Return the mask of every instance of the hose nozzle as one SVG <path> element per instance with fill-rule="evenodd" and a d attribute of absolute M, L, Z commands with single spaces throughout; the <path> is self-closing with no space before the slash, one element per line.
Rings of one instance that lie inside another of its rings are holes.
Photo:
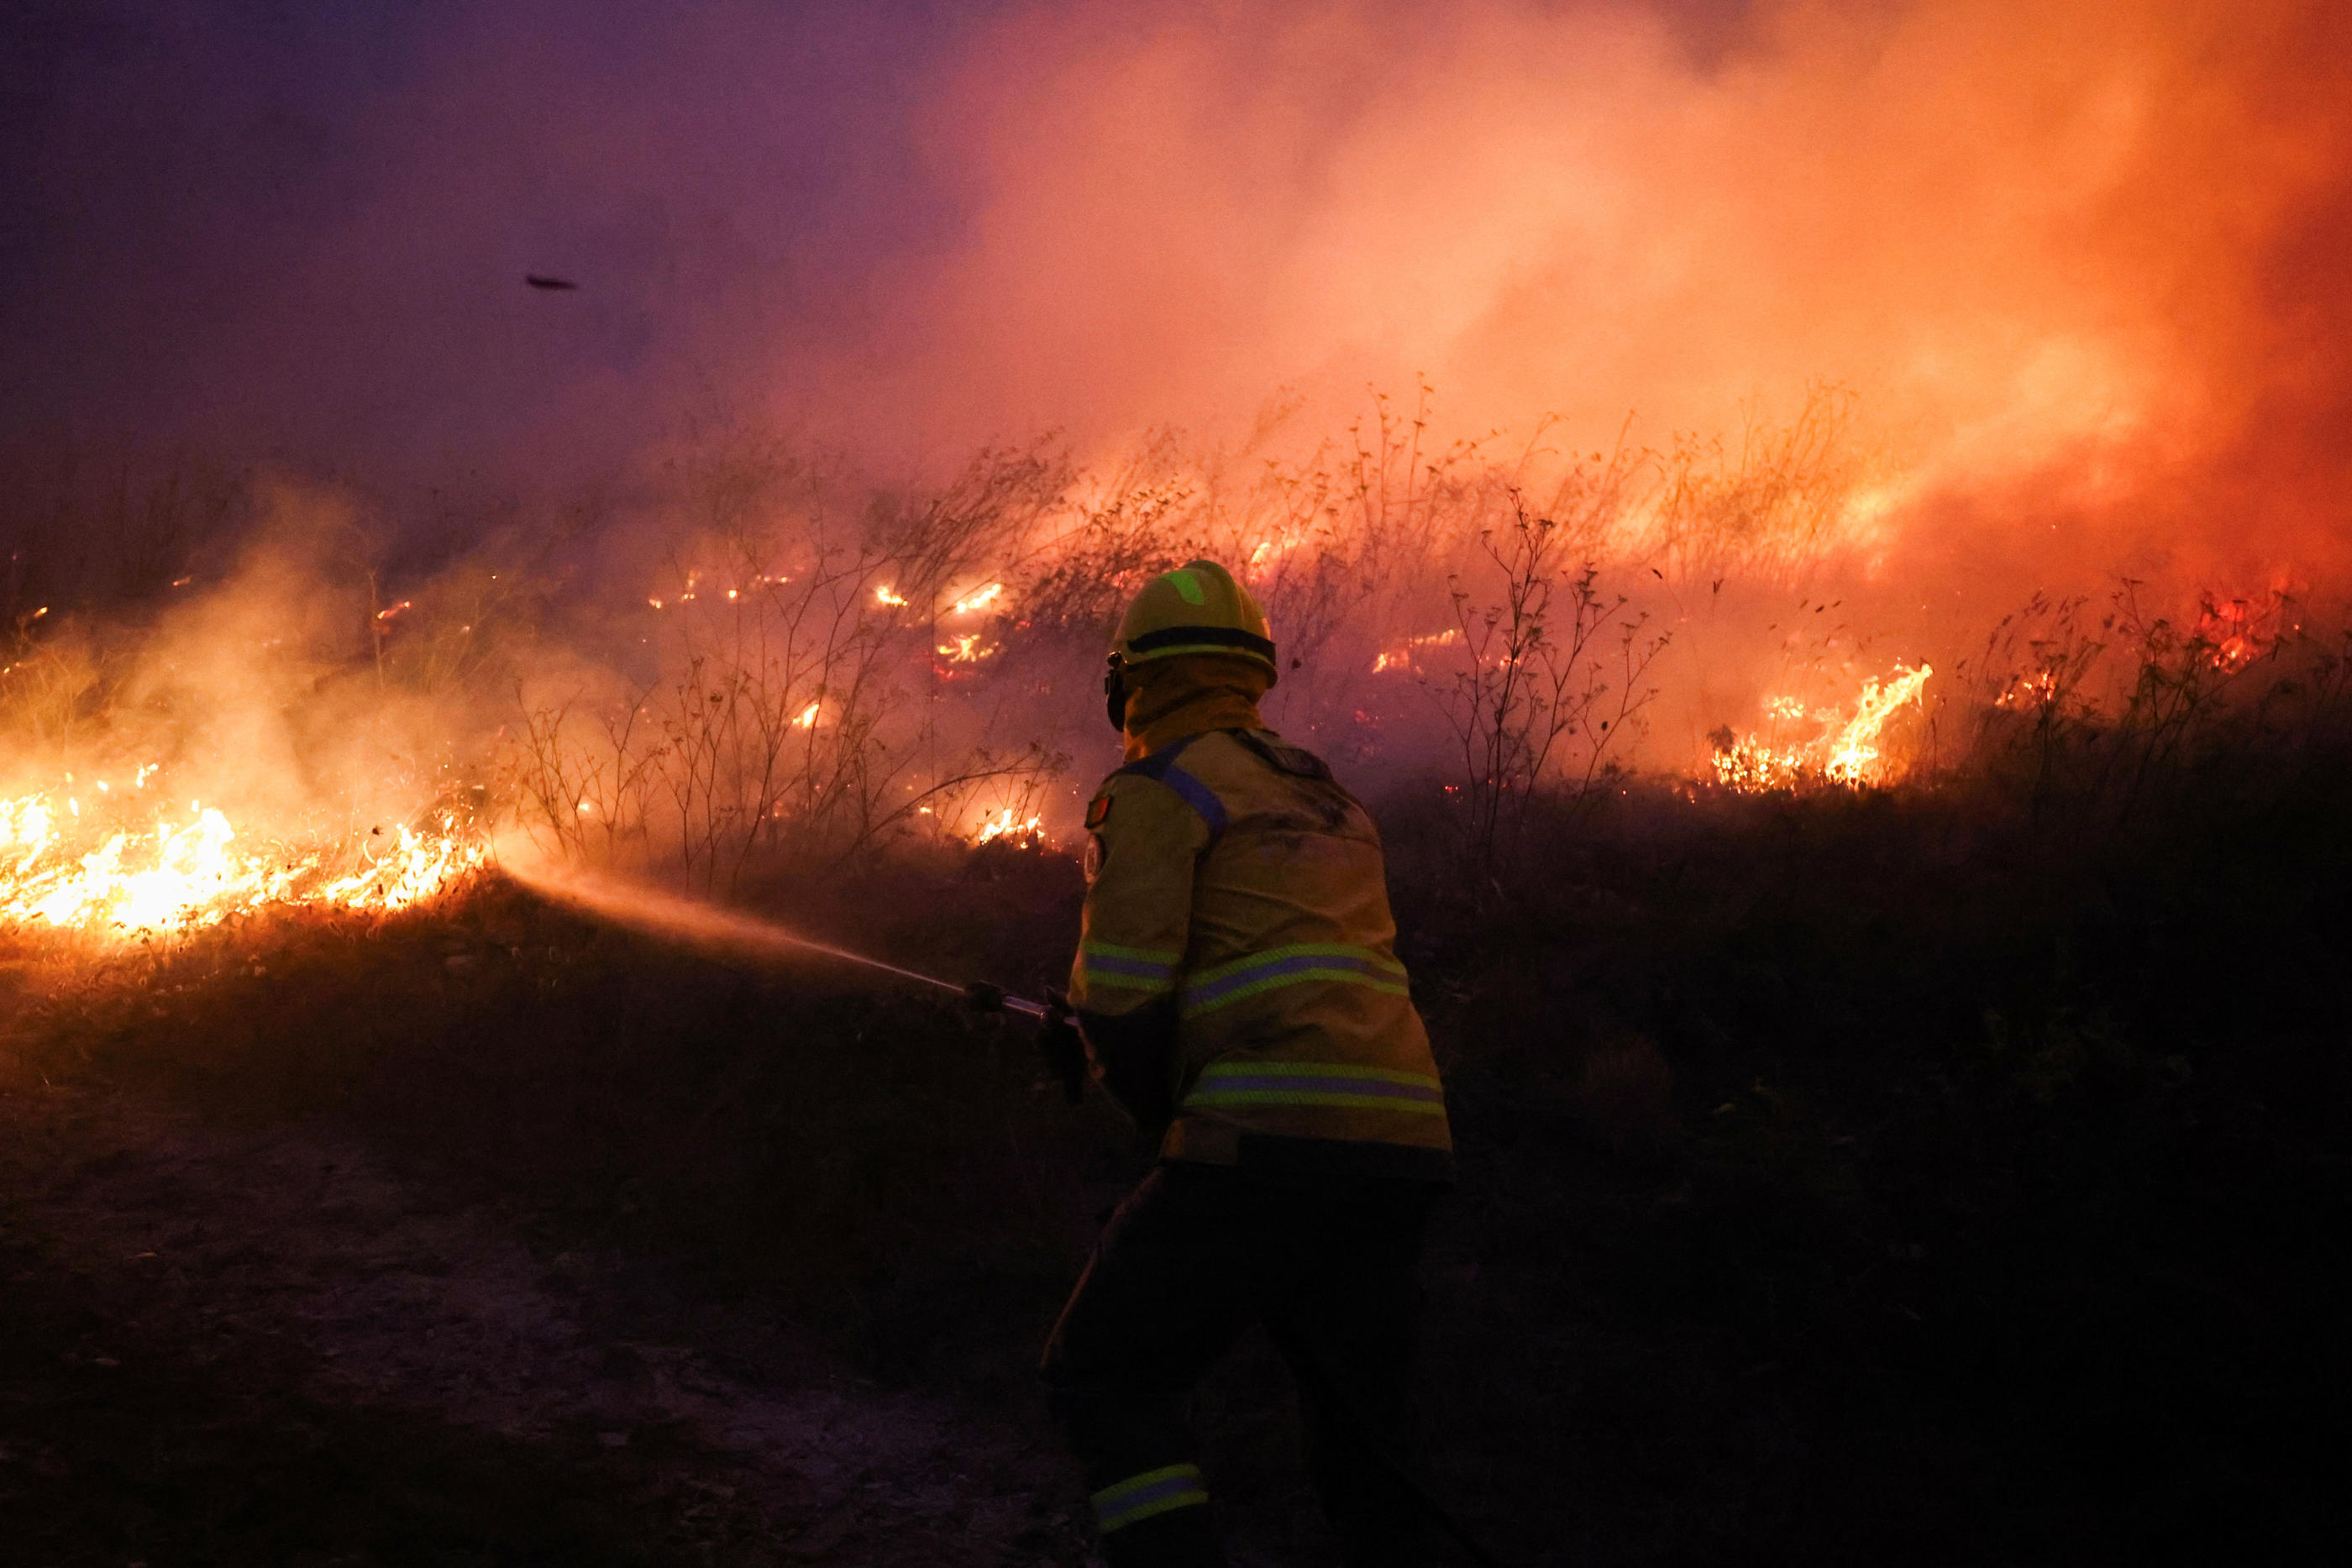
<path fill-rule="evenodd" d="M 982 979 L 966 982 L 962 988 L 966 1006 L 975 1013 L 984 1015 L 1001 1015 L 1007 1012 L 1018 1013 L 1034 1019 L 1045 1019 L 1047 1009 L 1044 1004 L 1022 998 L 1008 995 L 1002 988 Z"/>

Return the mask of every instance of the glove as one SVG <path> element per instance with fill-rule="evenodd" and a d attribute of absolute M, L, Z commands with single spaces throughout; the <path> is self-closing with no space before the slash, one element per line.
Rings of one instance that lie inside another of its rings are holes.
<path fill-rule="evenodd" d="M 1075 1106 L 1082 1102 L 1087 1070 L 1086 1047 L 1066 994 L 1058 990 L 1046 991 L 1047 1009 L 1040 1027 L 1037 1041 L 1041 1061 L 1048 1073 L 1062 1082 L 1067 1103 Z"/>

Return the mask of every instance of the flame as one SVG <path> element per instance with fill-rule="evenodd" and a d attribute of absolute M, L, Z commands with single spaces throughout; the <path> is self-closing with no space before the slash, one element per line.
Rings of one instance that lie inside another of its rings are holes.
<path fill-rule="evenodd" d="M 1933 669 L 1924 663 L 1916 667 L 1900 665 L 1883 682 L 1875 677 L 1865 683 L 1852 717 L 1842 719 L 1842 709 L 1817 710 L 1811 716 L 1826 727 L 1822 734 L 1801 743 L 1779 744 L 1778 723 L 1805 719 L 1809 708 L 1801 699 L 1784 695 L 1767 698 L 1764 710 L 1775 723 L 1768 737 L 1734 738 L 1727 729 L 1718 732 L 1712 765 L 1717 783 L 1738 792 L 1753 793 L 1796 788 L 1814 780 L 1853 789 L 1885 783 L 1891 772 L 1878 745 L 1883 729 L 1897 710 L 1917 700 Z"/>
<path fill-rule="evenodd" d="M 1004 585 L 1000 582 L 990 584 L 955 601 L 950 608 L 950 613 L 969 613 L 985 609 L 998 599 L 1004 591 Z"/>
<path fill-rule="evenodd" d="M 795 727 L 806 729 L 813 729 L 817 722 L 821 713 L 821 701 L 812 701 L 800 714 L 794 721 Z"/>
<path fill-rule="evenodd" d="M 1879 781 L 1882 775 L 1877 740 L 1885 723 L 1899 707 L 1916 700 L 1933 669 L 1924 664 L 1915 669 L 1899 666 L 1883 686 L 1875 678 L 1866 683 L 1853 719 L 1847 723 L 1834 742 L 1823 771 L 1832 781 L 1853 787 Z"/>
<path fill-rule="evenodd" d="M 891 606 L 905 606 L 908 601 L 904 597 L 897 594 L 891 587 L 886 585 L 877 587 L 875 591 L 877 600 L 882 604 Z"/>
<path fill-rule="evenodd" d="M 2267 604 L 2258 609 L 2245 598 L 2224 599 L 2210 591 L 2203 596 L 2193 636 L 2205 649 L 2205 663 L 2225 674 L 2234 674 L 2272 652 L 2293 628 L 2283 625 L 2288 604 L 2283 594 L 2274 593 Z"/>
<path fill-rule="evenodd" d="M 951 663 L 967 664 L 977 663 L 993 655 L 997 650 L 993 647 L 982 646 L 979 634 L 952 635 L 950 641 L 938 645 L 936 649 L 937 653 Z"/>
<path fill-rule="evenodd" d="M 1459 628 L 1450 628 L 1442 632 L 1409 637 L 1388 650 L 1379 653 L 1371 668 L 1375 674 L 1393 669 L 1408 669 L 1413 667 L 1415 652 L 1423 648 L 1451 644 L 1460 639 Z"/>
<path fill-rule="evenodd" d="M 972 841 L 975 845 L 987 843 L 1001 839 L 1013 842 L 1034 842 L 1042 836 L 1042 816 L 1034 813 L 1024 821 L 1016 820 L 1013 809 L 1008 806 L 1000 810 L 996 817 L 982 823 Z"/>
<path fill-rule="evenodd" d="M 2045 670 L 2030 676 L 2019 676 L 1994 698 L 1994 706 L 2003 708 L 2037 707 L 2054 700 L 2057 693 L 2057 681 L 2054 672 Z"/>
<path fill-rule="evenodd" d="M 53 796 L 31 795 L 0 801 L 0 928 L 36 924 L 101 936 L 130 936 L 199 928 L 275 904 L 379 912 L 402 908 L 428 897 L 487 861 L 488 848 L 446 816 L 428 832 L 398 827 L 389 852 L 361 857 L 353 869 L 338 873 L 352 858 L 327 845 L 247 847 L 222 810 L 190 802 L 191 821 L 180 826 L 160 816 L 150 824 L 85 825 L 72 797 L 62 820 Z M 154 768 L 139 769 L 140 787 Z"/>

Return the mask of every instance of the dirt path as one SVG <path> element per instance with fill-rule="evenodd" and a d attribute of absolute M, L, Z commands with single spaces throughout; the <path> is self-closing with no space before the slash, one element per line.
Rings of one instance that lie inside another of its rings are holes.
<path fill-rule="evenodd" d="M 499 1205 L 457 1206 L 399 1177 L 347 1137 L 316 1125 L 235 1131 L 107 1092 L 37 1088 L 0 1094 L 0 1301 L 17 1326 L 0 1381 L 0 1534 L 20 1510 L 41 1521 L 44 1562 L 236 1561 L 241 1552 L 304 1563 L 581 1561 L 991 1564 L 1081 1563 L 1076 1494 L 1057 1457 L 1024 1434 L 939 1399 L 863 1386 L 772 1322 L 675 1299 L 621 1259 L 533 1248 L 528 1214 Z"/>

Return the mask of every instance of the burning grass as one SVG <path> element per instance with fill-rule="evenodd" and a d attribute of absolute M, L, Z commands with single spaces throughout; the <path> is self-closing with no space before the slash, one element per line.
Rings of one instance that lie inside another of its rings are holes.
<path fill-rule="evenodd" d="M 169 936 L 279 907 L 377 913 L 398 911 L 439 894 L 488 862 L 488 845 L 448 813 L 418 828 L 398 823 L 388 836 L 380 827 L 354 844 L 251 843 L 241 837 L 222 811 L 191 800 L 182 826 L 170 806 L 129 798 L 118 804 L 105 781 L 93 781 L 98 794 L 87 814 L 78 794 L 50 794 L 0 800 L 0 922 L 109 938 Z M 152 768 L 137 771 L 133 790 L 145 790 Z"/>
<path fill-rule="evenodd" d="M 1741 738 L 1726 727 L 1715 733 L 1714 781 L 1743 794 L 1797 789 L 1814 782 L 1853 789 L 1885 783 L 1897 774 L 1897 763 L 1882 753 L 1882 733 L 1899 709 L 1917 704 L 1933 670 L 1925 664 L 1916 668 L 1898 666 L 1885 680 L 1867 680 L 1849 716 L 1840 707 L 1809 710 L 1801 698 L 1777 695 L 1765 698 L 1768 725 L 1760 733 Z M 1809 739 L 1787 738 L 1809 726 L 1816 731 Z"/>

